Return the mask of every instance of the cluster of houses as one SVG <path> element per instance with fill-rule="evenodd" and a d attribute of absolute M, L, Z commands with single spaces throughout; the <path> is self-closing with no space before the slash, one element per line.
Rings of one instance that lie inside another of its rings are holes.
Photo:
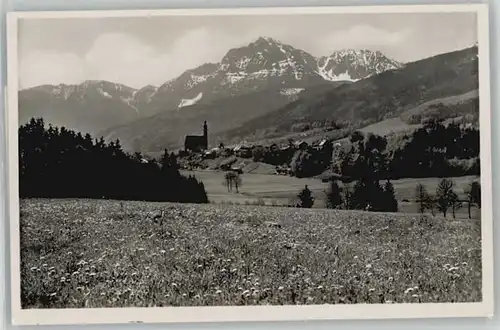
<path fill-rule="evenodd" d="M 252 156 L 254 150 L 261 148 L 268 148 L 271 150 L 282 151 L 286 151 L 291 149 L 298 150 L 320 150 L 327 146 L 332 141 L 326 137 L 322 139 L 314 142 L 310 145 L 305 141 L 300 140 L 291 142 L 284 144 L 279 145 L 274 143 L 269 146 L 265 146 L 260 144 L 243 143 L 229 146 L 225 146 L 222 144 L 218 147 L 209 149 L 204 152 L 205 158 L 215 158 L 222 155 L 222 153 L 227 153 L 243 158 L 248 158 Z M 334 145 L 340 145 L 338 142 Z"/>
<path fill-rule="evenodd" d="M 252 157 L 253 153 L 256 149 L 268 148 L 271 150 L 282 151 L 286 151 L 291 149 L 296 150 L 320 150 L 324 148 L 331 140 L 325 138 L 310 145 L 305 141 L 296 141 L 286 144 L 279 145 L 274 143 L 269 146 L 265 146 L 261 144 L 249 144 L 243 143 L 229 146 L 225 146 L 222 144 L 218 147 L 213 148 L 205 150 L 203 154 L 205 158 L 210 159 L 214 159 L 224 155 L 228 156 L 232 155 L 243 158 L 248 158 Z"/>
<path fill-rule="evenodd" d="M 338 143 L 333 144 L 332 140 L 328 138 L 322 138 L 310 144 L 303 140 L 294 141 L 290 140 L 286 143 L 278 144 L 274 143 L 267 146 L 255 143 L 241 143 L 227 146 L 221 143 L 218 147 L 208 148 L 208 131 L 207 122 L 203 123 L 203 135 L 199 136 L 192 135 L 186 136 L 184 153 L 193 155 L 195 154 L 201 156 L 201 159 L 214 159 L 222 157 L 228 157 L 235 156 L 241 158 L 252 158 L 257 150 L 263 150 L 281 152 L 290 152 L 294 153 L 298 150 L 320 151 L 327 147 L 337 148 L 341 145 Z M 281 166 L 276 166 L 276 173 L 286 175 L 290 174 L 290 168 L 288 164 L 284 164 Z M 220 169 L 227 170 L 233 170 L 239 172 L 243 170 L 234 164 L 230 164 Z"/>

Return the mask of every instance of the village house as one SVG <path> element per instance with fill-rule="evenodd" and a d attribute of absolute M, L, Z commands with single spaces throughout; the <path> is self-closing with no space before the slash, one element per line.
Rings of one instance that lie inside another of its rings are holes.
<path fill-rule="evenodd" d="M 204 156 L 207 159 L 214 159 L 220 155 L 221 149 L 219 148 L 212 148 L 212 149 L 205 151 Z"/>
<path fill-rule="evenodd" d="M 249 145 L 239 144 L 233 149 L 235 155 L 239 157 L 247 158 L 252 156 L 252 152 L 253 146 Z"/>
<path fill-rule="evenodd" d="M 303 150 L 307 149 L 308 145 L 307 142 L 303 141 L 299 141 L 301 140 L 294 142 L 294 146 L 299 149 Z"/>

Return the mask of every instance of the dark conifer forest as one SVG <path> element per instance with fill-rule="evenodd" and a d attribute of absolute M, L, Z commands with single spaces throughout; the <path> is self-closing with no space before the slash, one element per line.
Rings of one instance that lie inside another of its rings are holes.
<path fill-rule="evenodd" d="M 203 183 L 191 176 L 181 176 L 175 155 L 165 151 L 160 160 L 146 159 L 139 152 L 132 155 L 124 152 L 119 141 L 107 143 L 102 139 L 93 139 L 89 133 L 84 135 L 62 127 L 47 126 L 42 118 L 33 118 L 26 124 L 19 127 L 19 189 L 21 198 L 88 198 L 198 203 L 207 203 L 208 199 Z"/>
<path fill-rule="evenodd" d="M 409 177 L 417 178 L 428 177 L 448 177 L 480 174 L 480 130 L 473 128 L 462 128 L 459 124 L 453 123 L 446 126 L 438 122 L 430 122 L 425 125 L 411 134 L 405 137 L 406 142 L 404 146 L 394 151 L 392 155 L 389 170 L 391 178 L 395 179 Z"/>

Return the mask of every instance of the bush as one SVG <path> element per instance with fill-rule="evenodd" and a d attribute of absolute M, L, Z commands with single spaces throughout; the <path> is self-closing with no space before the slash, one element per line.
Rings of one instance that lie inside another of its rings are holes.
<path fill-rule="evenodd" d="M 327 208 L 336 209 L 334 208 L 339 208 L 343 204 L 342 191 L 337 182 L 338 181 L 332 180 L 330 183 L 329 189 L 326 193 L 326 204 Z"/>
<path fill-rule="evenodd" d="M 312 193 L 309 189 L 307 185 L 306 185 L 304 189 L 300 192 L 298 196 L 299 202 L 298 207 L 303 208 L 312 208 L 312 207 L 314 203 L 314 199 L 312 195 Z"/>

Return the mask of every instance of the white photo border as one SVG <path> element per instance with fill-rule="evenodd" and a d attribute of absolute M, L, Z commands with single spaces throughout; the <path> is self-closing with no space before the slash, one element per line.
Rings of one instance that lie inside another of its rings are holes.
<path fill-rule="evenodd" d="M 492 317 L 494 310 L 492 171 L 490 76 L 488 4 L 455 4 L 451 5 L 398 5 L 352 6 L 231 8 L 209 9 L 94 10 L 88 11 L 7 12 L 7 72 L 6 113 L 7 179 L 10 250 L 11 320 L 13 325 L 110 324 L 139 323 L 187 323 L 210 322 L 277 321 L 327 320 L 340 319 L 440 318 L 449 317 Z M 482 201 L 482 302 L 472 303 L 373 304 L 339 305 L 203 307 L 123 308 L 65 309 L 21 309 L 20 284 L 20 262 L 18 140 L 18 23 L 21 19 L 87 18 L 175 16 L 264 15 L 317 15 L 363 13 L 449 13 L 454 12 L 473 12 L 477 14 L 479 70 L 480 142 Z"/>

